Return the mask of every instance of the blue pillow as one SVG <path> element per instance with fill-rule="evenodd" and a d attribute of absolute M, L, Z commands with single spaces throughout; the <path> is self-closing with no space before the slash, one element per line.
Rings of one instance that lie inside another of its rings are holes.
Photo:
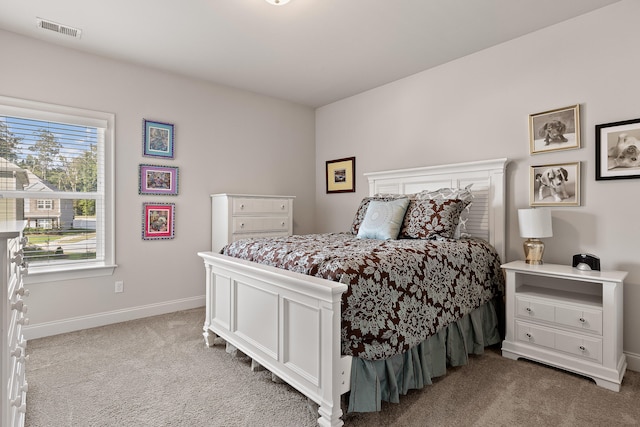
<path fill-rule="evenodd" d="M 363 221 L 358 231 L 357 237 L 364 239 L 377 239 L 382 240 L 397 239 L 409 202 L 409 198 L 402 198 L 400 199 L 386 201 L 372 200 L 369 204 Z"/>

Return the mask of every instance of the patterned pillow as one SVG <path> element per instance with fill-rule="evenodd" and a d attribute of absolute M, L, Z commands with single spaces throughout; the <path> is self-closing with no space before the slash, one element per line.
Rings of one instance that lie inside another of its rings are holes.
<path fill-rule="evenodd" d="M 460 214 L 464 210 L 468 203 L 459 199 L 449 199 L 445 200 L 412 200 L 409 205 L 406 212 L 400 234 L 400 238 L 429 239 L 434 239 L 439 237 L 446 238 L 453 238 L 459 223 Z"/>
<path fill-rule="evenodd" d="M 360 227 L 365 217 L 369 204 L 372 200 L 387 201 L 396 200 L 400 198 L 406 198 L 406 196 L 400 195 L 390 195 L 377 195 L 373 197 L 367 197 L 363 198 L 357 210 L 353 221 L 350 230 L 351 234 L 357 235 Z"/>
<path fill-rule="evenodd" d="M 461 237 L 470 237 L 470 234 L 466 232 L 466 226 L 473 198 L 471 187 L 474 184 L 470 184 L 463 188 L 443 188 L 433 191 L 423 191 L 415 195 L 417 200 L 439 200 L 458 199 L 468 203 L 461 213 L 458 224 L 453 237 L 457 239 Z"/>
<path fill-rule="evenodd" d="M 397 238 L 409 203 L 409 198 L 402 198 L 389 201 L 372 200 L 369 204 L 363 221 L 359 228 L 357 237 L 363 239 L 371 239 L 388 240 Z"/>

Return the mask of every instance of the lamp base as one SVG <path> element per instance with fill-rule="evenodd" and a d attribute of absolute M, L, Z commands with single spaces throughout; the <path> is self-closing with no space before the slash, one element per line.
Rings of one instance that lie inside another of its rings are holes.
<path fill-rule="evenodd" d="M 544 264 L 542 259 L 544 251 L 544 244 L 541 240 L 534 238 L 528 238 L 523 244 L 524 251 L 525 255 L 525 263 L 529 264 L 538 265 Z"/>

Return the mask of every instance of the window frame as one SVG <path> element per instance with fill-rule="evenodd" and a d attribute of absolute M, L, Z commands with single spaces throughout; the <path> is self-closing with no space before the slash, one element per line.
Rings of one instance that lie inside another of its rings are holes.
<path fill-rule="evenodd" d="M 96 277 L 112 275 L 117 265 L 115 259 L 115 114 L 93 110 L 9 97 L 0 96 L 0 114 L 10 116 L 18 116 L 35 119 L 68 122 L 70 118 L 77 118 L 80 122 L 87 121 L 98 121 L 106 124 L 104 139 L 104 210 L 104 228 L 103 232 L 104 246 L 104 261 L 89 261 L 77 264 L 39 265 L 30 265 L 24 280 L 27 284 Z"/>

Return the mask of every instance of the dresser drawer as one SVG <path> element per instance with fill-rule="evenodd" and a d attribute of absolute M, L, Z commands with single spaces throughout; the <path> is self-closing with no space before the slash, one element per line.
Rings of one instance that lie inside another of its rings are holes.
<path fill-rule="evenodd" d="M 558 303 L 548 300 L 527 297 L 516 295 L 516 317 L 532 321 L 538 321 L 551 323 L 560 326 L 574 328 L 600 335 L 602 334 L 602 311 L 600 310 Z"/>
<path fill-rule="evenodd" d="M 516 322 L 516 340 L 522 342 L 568 353 L 574 356 L 590 360 L 598 363 L 602 363 L 602 339 L 594 337 L 580 335 L 552 329 L 523 322 Z"/>
<path fill-rule="evenodd" d="M 256 233 L 237 233 L 232 235 L 231 242 L 235 242 L 241 240 L 255 238 L 266 238 L 285 237 L 289 236 L 289 232 L 258 232 Z"/>
<path fill-rule="evenodd" d="M 237 215 L 276 214 L 285 215 L 289 215 L 289 200 L 285 199 L 263 198 L 234 198 L 232 202 L 232 214 Z"/>
<path fill-rule="evenodd" d="M 234 234 L 239 233 L 249 233 L 262 232 L 279 231 L 286 232 L 289 228 L 289 219 L 286 217 L 234 217 L 233 222 L 232 231 Z"/>

